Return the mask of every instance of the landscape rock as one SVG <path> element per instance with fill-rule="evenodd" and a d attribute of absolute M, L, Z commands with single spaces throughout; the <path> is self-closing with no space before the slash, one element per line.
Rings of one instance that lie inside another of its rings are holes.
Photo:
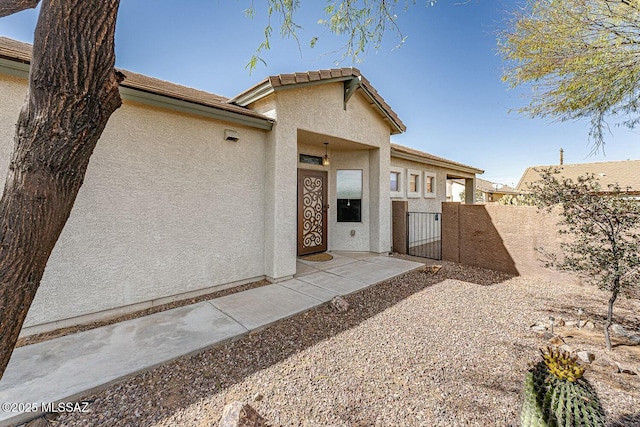
<path fill-rule="evenodd" d="M 638 368 L 636 368 L 618 363 L 616 361 L 616 364 L 618 367 L 620 373 L 622 373 L 632 375 L 638 375 Z"/>
<path fill-rule="evenodd" d="M 586 363 L 591 363 L 595 360 L 595 356 L 593 353 L 586 351 L 580 351 L 576 353 L 576 354 L 580 360 Z"/>
<path fill-rule="evenodd" d="M 624 337 L 628 336 L 628 333 L 622 325 L 613 323 L 610 328 L 611 332 L 615 335 Z"/>
<path fill-rule="evenodd" d="M 595 329 L 595 323 L 589 320 L 588 321 L 584 321 L 582 324 L 582 327 L 592 330 Z"/>
<path fill-rule="evenodd" d="M 620 372 L 619 367 L 617 363 L 605 357 L 604 358 L 600 358 L 594 363 L 605 368 L 607 372 L 610 372 L 615 374 Z"/>
<path fill-rule="evenodd" d="M 549 345 L 558 347 L 563 345 L 566 342 L 560 336 L 556 335 L 552 337 L 548 342 Z"/>
<path fill-rule="evenodd" d="M 256 410 L 246 403 L 236 401 L 224 407 L 222 418 L 220 421 L 219 427 L 266 427 L 267 425 L 266 421 Z"/>
<path fill-rule="evenodd" d="M 631 344 L 635 345 L 640 344 L 640 335 L 630 335 L 628 338 L 631 343 Z"/>
<path fill-rule="evenodd" d="M 339 312 L 344 312 L 348 310 L 349 306 L 349 305 L 345 299 L 340 296 L 336 296 L 331 300 L 331 304 L 334 309 Z"/>
<path fill-rule="evenodd" d="M 555 323 L 556 326 L 561 327 L 565 326 L 566 323 L 564 319 L 560 318 L 561 319 L 558 319 Z"/>
<path fill-rule="evenodd" d="M 442 265 L 432 265 L 430 266 L 425 266 L 423 271 L 426 273 L 433 274 L 437 274 L 440 270 L 442 267 Z"/>
<path fill-rule="evenodd" d="M 531 328 L 533 331 L 538 333 L 541 334 L 545 333 L 547 330 L 546 326 L 537 324 L 535 326 L 534 324 Z"/>
<path fill-rule="evenodd" d="M 559 348 L 559 350 L 572 354 L 574 351 L 574 349 L 570 346 L 566 344 L 562 344 Z"/>
<path fill-rule="evenodd" d="M 253 398 L 253 401 L 259 401 L 263 400 L 264 396 L 260 393 L 256 393 Z"/>
<path fill-rule="evenodd" d="M 576 327 L 578 323 L 577 321 L 572 320 L 568 320 L 567 322 L 566 320 L 564 326 L 567 327 Z"/>

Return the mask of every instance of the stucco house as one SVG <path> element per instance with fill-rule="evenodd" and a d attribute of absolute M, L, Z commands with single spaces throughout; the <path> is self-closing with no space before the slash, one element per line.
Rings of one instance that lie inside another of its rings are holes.
<path fill-rule="evenodd" d="M 274 282 L 291 278 L 296 272 L 296 257 L 308 253 L 330 250 L 388 253 L 391 248 L 391 198 L 405 197 L 427 209 L 439 209 L 438 201 L 444 201 L 446 175 L 466 179 L 473 190 L 476 170 L 438 158 L 425 159 L 430 155 L 390 144 L 390 136 L 406 131 L 405 125 L 365 77 L 354 67 L 272 76 L 231 99 L 122 70 L 127 78 L 121 83 L 122 107 L 113 114 L 98 144 L 69 219 L 50 258 L 42 282 L 26 320 L 22 336 L 114 316 L 266 278 Z M 31 45 L 0 37 L 0 179 L 4 180 L 13 146 L 15 124 L 27 92 Z M 390 193 L 390 174 L 399 173 L 403 181 L 417 170 L 420 189 L 432 175 L 431 193 Z"/>
<path fill-rule="evenodd" d="M 482 174 L 484 171 L 475 167 L 456 162 L 408 147 L 391 143 L 391 164 L 390 171 L 391 191 L 390 196 L 392 200 L 408 200 L 408 211 L 433 212 L 441 212 L 442 202 L 447 200 L 447 183 L 453 180 L 460 183 L 462 190 L 469 189 L 465 193 L 469 195 L 468 203 L 473 203 L 475 189 L 480 178 L 476 178 L 476 174 Z"/>
<path fill-rule="evenodd" d="M 476 203 L 489 203 L 498 202 L 503 196 L 516 196 L 521 193 L 516 189 L 510 186 L 485 180 L 480 178 L 476 178 Z M 447 192 L 447 201 L 458 202 L 462 202 L 461 197 L 461 193 L 464 192 L 466 198 L 465 184 L 463 180 L 455 179 L 448 181 Z"/>

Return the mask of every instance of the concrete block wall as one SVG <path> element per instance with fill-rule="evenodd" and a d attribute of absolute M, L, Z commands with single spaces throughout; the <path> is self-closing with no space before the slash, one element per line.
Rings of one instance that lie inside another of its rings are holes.
<path fill-rule="evenodd" d="M 537 208 L 528 206 L 478 205 L 465 205 L 455 202 L 444 202 L 443 207 L 442 241 L 443 253 L 443 260 L 456 262 L 504 272 L 517 275 L 557 280 L 559 276 L 566 280 L 576 281 L 576 276 L 565 273 L 561 273 L 545 267 L 537 248 L 542 247 L 550 251 L 559 251 L 562 237 L 557 231 L 558 216 L 552 213 L 538 212 Z"/>
<path fill-rule="evenodd" d="M 402 254 L 407 254 L 407 221 L 408 203 L 405 199 L 404 201 L 392 201 L 392 239 L 393 251 Z"/>

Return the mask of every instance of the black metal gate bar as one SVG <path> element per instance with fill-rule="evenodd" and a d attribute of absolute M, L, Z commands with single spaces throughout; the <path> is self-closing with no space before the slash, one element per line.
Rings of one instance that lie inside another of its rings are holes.
<path fill-rule="evenodd" d="M 440 260 L 442 259 L 442 246 L 441 233 L 442 213 L 413 212 L 407 212 L 407 254 L 414 256 Z"/>

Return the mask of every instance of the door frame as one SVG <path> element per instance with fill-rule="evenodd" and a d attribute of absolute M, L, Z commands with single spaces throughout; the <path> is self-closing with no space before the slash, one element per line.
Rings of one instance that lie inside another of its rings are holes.
<path fill-rule="evenodd" d="M 303 169 L 299 168 L 297 174 L 297 256 L 326 251 L 328 247 L 328 172 L 323 170 Z M 303 228 L 302 226 L 304 218 L 303 207 L 303 179 L 308 176 L 321 178 L 323 183 L 322 194 L 322 204 L 321 208 L 322 216 L 322 245 L 310 247 L 303 246 Z"/>

